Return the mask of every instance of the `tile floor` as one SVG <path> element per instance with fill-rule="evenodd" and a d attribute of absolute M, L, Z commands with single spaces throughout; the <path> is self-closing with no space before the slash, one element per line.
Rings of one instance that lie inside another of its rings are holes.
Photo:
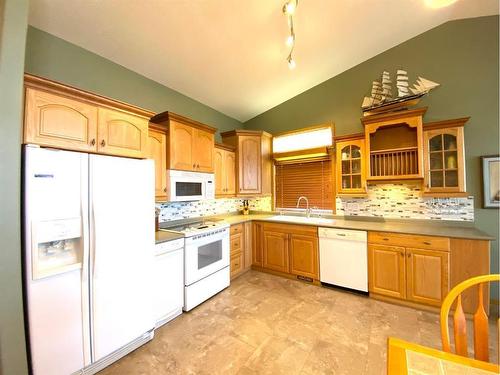
<path fill-rule="evenodd" d="M 254 271 L 250 271 L 233 281 L 230 287 L 208 301 L 157 330 L 153 340 L 101 372 L 100 375 L 155 374 L 379 374 L 385 374 L 386 339 L 389 335 L 432 347 L 441 348 L 438 315 L 409 308 L 397 306 L 341 291 L 318 287 L 304 283 Z M 495 347 L 491 353 L 498 353 Z"/>

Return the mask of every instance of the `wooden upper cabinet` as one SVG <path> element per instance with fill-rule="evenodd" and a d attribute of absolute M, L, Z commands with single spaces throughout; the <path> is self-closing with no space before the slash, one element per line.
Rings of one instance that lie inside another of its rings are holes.
<path fill-rule="evenodd" d="M 405 263 L 405 249 L 402 247 L 369 244 L 368 249 L 368 258 L 369 292 L 401 299 L 406 298 Z"/>
<path fill-rule="evenodd" d="M 167 168 L 166 163 L 166 135 L 164 131 L 153 129 L 155 128 L 149 128 L 148 139 L 147 157 L 154 160 L 155 166 L 155 199 L 158 201 L 162 201 L 167 200 L 167 177 L 166 172 Z"/>
<path fill-rule="evenodd" d="M 215 195 L 221 195 L 225 194 L 226 185 L 225 178 L 225 167 L 224 163 L 225 159 L 225 150 L 218 148 L 216 148 L 214 152 L 214 163 L 215 185 Z"/>
<path fill-rule="evenodd" d="M 196 164 L 195 170 L 199 172 L 214 173 L 214 134 L 212 133 L 197 129 L 196 128 L 194 134 L 193 151 L 193 163 L 197 163 Z"/>
<path fill-rule="evenodd" d="M 437 306 L 441 306 L 442 301 L 449 291 L 449 252 L 407 248 L 406 250 L 406 267 L 407 289 L 406 295 L 408 300 L 419 303 Z"/>
<path fill-rule="evenodd" d="M 257 136 L 240 136 L 238 145 L 239 155 L 239 193 L 246 194 L 259 194 L 261 191 L 261 139 Z"/>
<path fill-rule="evenodd" d="M 90 152 L 95 152 L 97 149 L 97 117 L 98 110 L 96 106 L 33 88 L 26 88 L 25 114 L 24 135 L 24 143 L 31 143 L 46 146 L 79 151 Z"/>
<path fill-rule="evenodd" d="M 318 252 L 318 237 L 313 235 L 305 235 L 292 233 L 290 237 L 290 273 L 311 278 L 317 280 L 319 279 Z"/>
<path fill-rule="evenodd" d="M 424 129 L 424 167 L 425 171 L 424 182 L 424 194 L 435 195 L 450 193 L 465 193 L 465 168 L 463 127 L 468 118 L 450 120 L 425 124 Z"/>
<path fill-rule="evenodd" d="M 195 133 L 195 129 L 191 126 L 180 123 L 176 121 L 170 121 L 169 133 L 170 137 L 169 142 L 170 158 L 169 169 L 184 170 L 191 171 L 195 170 L 196 165 L 193 160 L 193 156 Z"/>
<path fill-rule="evenodd" d="M 148 133 L 148 119 L 154 114 L 143 109 L 55 82 L 28 74 L 24 75 L 25 94 L 25 114 L 23 144 L 31 143 L 51 147 L 86 152 L 90 152 L 129 157 L 142 158 L 147 157 Z"/>
<path fill-rule="evenodd" d="M 263 267 L 267 269 L 273 270 L 285 273 L 289 273 L 289 234 L 264 228 L 263 233 Z"/>
<path fill-rule="evenodd" d="M 97 149 L 99 153 L 140 158 L 147 156 L 148 130 L 148 120 L 144 118 L 136 116 L 119 111 L 106 108 L 99 108 L 98 113 L 98 136 Z"/>
<path fill-rule="evenodd" d="M 236 190 L 235 189 L 236 184 L 235 179 L 236 157 L 233 149 L 229 146 L 217 142 L 214 154 L 214 164 L 215 182 L 216 196 L 227 196 L 234 195 Z"/>
<path fill-rule="evenodd" d="M 362 134 L 348 139 L 336 140 L 336 173 L 337 195 L 366 195 L 366 157 L 364 135 Z"/>
<path fill-rule="evenodd" d="M 410 110 L 372 115 L 364 117 L 361 120 L 365 128 L 365 139 L 367 174 L 367 180 L 379 181 L 384 180 L 420 179 L 424 178 L 423 165 L 423 116 L 428 108 L 418 108 Z"/>
<path fill-rule="evenodd" d="M 149 122 L 164 126 L 167 132 L 168 153 L 167 154 L 167 169 L 212 173 L 214 172 L 214 136 L 216 129 L 185 117 L 171 112 L 164 112 L 153 116 Z"/>
<path fill-rule="evenodd" d="M 271 135 L 265 132 L 259 131 L 236 130 L 227 132 L 221 134 L 224 143 L 231 145 L 236 148 L 236 194 L 243 196 L 268 195 L 272 193 L 272 163 L 271 158 L 272 150 Z"/>

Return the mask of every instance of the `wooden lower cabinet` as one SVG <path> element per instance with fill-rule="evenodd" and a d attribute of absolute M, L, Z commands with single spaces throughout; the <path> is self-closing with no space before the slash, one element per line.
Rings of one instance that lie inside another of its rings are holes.
<path fill-rule="evenodd" d="M 319 279 L 319 272 L 318 255 L 319 251 L 318 236 L 295 234 L 292 233 L 290 237 L 290 273 L 314 279 Z"/>
<path fill-rule="evenodd" d="M 289 235 L 286 233 L 264 229 L 263 234 L 263 268 L 277 271 L 285 273 L 288 273 L 289 269 Z"/>
<path fill-rule="evenodd" d="M 396 298 L 403 299 L 406 297 L 405 264 L 405 249 L 401 247 L 370 244 L 368 249 L 369 285 L 369 292 Z"/>
<path fill-rule="evenodd" d="M 415 303 L 439 307 L 450 289 L 450 252 L 448 251 L 388 245 L 369 242 L 368 248 L 369 254 L 369 292 L 378 295 L 404 300 Z M 408 240 L 406 242 L 411 245 L 420 241 L 428 247 L 434 245 L 440 249 L 449 249 L 449 238 L 431 237 L 417 240 L 411 236 L 406 236 Z M 368 241 L 403 244 L 406 235 L 371 232 Z"/>
<path fill-rule="evenodd" d="M 248 223 L 244 223 L 232 225 L 230 229 L 230 272 L 231 280 L 250 269 L 252 261 L 252 233 L 251 222 Z"/>
<path fill-rule="evenodd" d="M 319 242 L 317 232 L 317 227 L 296 225 L 290 224 L 262 223 L 256 222 L 253 227 L 253 260 L 252 265 L 259 268 L 282 273 L 305 277 L 314 280 L 319 280 Z"/>
<path fill-rule="evenodd" d="M 258 267 L 263 267 L 263 224 L 259 222 L 254 222 L 252 229 L 252 239 L 253 237 L 252 246 L 252 265 Z"/>
<path fill-rule="evenodd" d="M 440 306 L 442 301 L 445 297 L 449 290 L 449 252 L 406 248 L 406 261 L 407 297 L 409 301 L 431 305 Z"/>

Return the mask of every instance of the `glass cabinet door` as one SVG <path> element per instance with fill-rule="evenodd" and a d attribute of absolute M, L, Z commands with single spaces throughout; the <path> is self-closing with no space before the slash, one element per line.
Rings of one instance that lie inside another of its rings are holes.
<path fill-rule="evenodd" d="M 337 142 L 337 190 L 339 193 L 350 194 L 363 193 L 365 184 L 364 179 L 364 140 L 352 140 L 354 141 Z"/>
<path fill-rule="evenodd" d="M 463 138 L 462 128 L 455 128 L 451 129 L 444 129 L 425 132 L 426 159 L 426 191 L 447 192 L 460 192 L 464 190 Z"/>

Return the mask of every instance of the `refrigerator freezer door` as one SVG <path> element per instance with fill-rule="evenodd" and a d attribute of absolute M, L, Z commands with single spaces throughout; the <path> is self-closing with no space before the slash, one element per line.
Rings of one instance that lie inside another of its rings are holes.
<path fill-rule="evenodd" d="M 87 275 L 88 241 L 87 221 L 88 217 L 88 155 L 80 153 L 25 147 L 24 178 L 24 242 L 25 262 L 24 272 L 28 319 L 28 329 L 32 369 L 34 374 L 65 374 L 74 373 L 90 363 L 90 349 L 88 303 L 88 279 Z"/>
<path fill-rule="evenodd" d="M 90 211 L 91 245 L 90 249 L 91 277 L 91 295 L 93 360 L 97 361 L 110 354 L 154 328 L 155 322 L 152 294 L 153 287 L 154 233 L 154 165 L 152 160 L 142 160 L 90 155 Z"/>

